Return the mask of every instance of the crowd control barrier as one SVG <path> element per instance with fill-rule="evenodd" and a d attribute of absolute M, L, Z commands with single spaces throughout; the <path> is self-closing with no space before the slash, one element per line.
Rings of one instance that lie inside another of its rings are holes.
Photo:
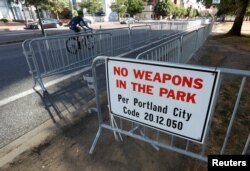
<path fill-rule="evenodd" d="M 155 22 L 157 21 L 151 22 L 144 22 L 134 26 L 135 25 L 129 25 L 128 27 L 124 27 L 116 29 L 109 29 L 101 30 L 103 29 L 98 30 L 98 32 L 107 33 L 111 33 L 113 42 L 114 56 L 131 51 L 132 51 L 137 48 L 148 44 L 157 40 L 163 39 L 169 36 L 177 35 L 184 32 L 188 30 L 196 29 L 204 25 L 206 25 L 210 23 L 205 24 L 205 19 L 198 19 L 196 20 L 189 20 L 173 21 Z"/>
<path fill-rule="evenodd" d="M 207 38 L 211 30 L 211 25 L 213 24 L 208 24 L 206 25 L 190 32 L 185 33 L 180 36 L 167 41 L 159 45 L 145 51 L 137 55 L 136 59 L 148 60 L 159 61 L 171 62 L 184 63 L 188 62 L 194 54 L 203 44 Z"/>
<path fill-rule="evenodd" d="M 22 44 L 25 57 L 29 66 L 30 72 L 34 80 L 35 85 L 34 87 L 38 84 L 43 92 L 48 92 L 43 82 L 43 78 L 51 76 L 57 74 L 81 69 L 91 65 L 94 58 L 99 55 L 113 54 L 112 41 L 112 35 L 109 33 L 81 33 L 77 34 L 72 34 L 63 35 L 38 38 L 30 40 L 27 40 Z"/>
<path fill-rule="evenodd" d="M 94 59 L 92 67 L 94 82 L 99 128 L 89 152 L 91 154 L 93 153 L 100 137 L 103 129 L 107 129 L 113 132 L 116 140 L 122 140 L 124 135 L 149 143 L 154 149 L 159 150 L 162 148 L 187 156 L 206 162 L 208 161 L 208 155 L 213 154 L 250 154 L 249 143 L 250 143 L 249 122 L 250 120 L 248 110 L 250 86 L 249 78 L 250 76 L 250 71 L 215 67 L 197 66 L 184 64 L 168 63 L 156 61 L 144 61 L 118 58 L 114 57 L 101 56 Z M 173 90 L 181 90 L 196 93 L 192 101 L 190 97 L 185 99 L 182 92 L 177 96 L 169 94 L 163 98 L 154 93 L 155 88 L 159 85 L 166 84 L 165 88 L 172 87 Z M 107 87 L 107 93 L 109 112 L 108 114 L 104 113 L 100 101 L 100 94 L 104 93 L 100 89 L 100 84 Z M 172 81 L 168 83 L 164 82 L 161 78 L 170 78 L 169 75 L 178 73 Z M 104 81 L 99 82 L 99 72 L 103 73 L 106 72 L 106 86 Z M 103 71 L 97 71 L 97 65 L 100 61 L 105 63 L 105 67 Z M 179 82 L 181 77 L 188 82 Z M 153 73 L 157 73 L 154 78 L 149 75 Z M 203 114 L 204 112 L 204 119 L 200 118 Z M 158 104 L 163 104 L 161 109 Z M 144 78 L 143 72 L 147 72 Z M 109 115 L 109 121 L 105 115 Z M 187 89 L 180 88 L 187 86 Z M 201 101 L 198 101 L 199 97 Z M 141 85 L 138 89 L 139 84 Z"/>
<path fill-rule="evenodd" d="M 74 33 L 38 38 L 24 41 L 22 45 L 24 54 L 26 58 L 27 62 L 35 84 L 34 87 L 38 84 L 44 95 L 48 94 L 46 87 L 43 81 L 44 78 L 54 75 L 83 69 L 90 66 L 95 57 L 105 55 L 115 56 L 123 53 L 132 52 L 136 48 L 143 46 L 157 39 L 161 39 L 174 34 L 171 33 L 179 33 L 195 27 L 201 27 L 203 23 L 201 19 L 196 21 L 171 22 L 153 23 L 144 25 L 120 28 L 120 29 L 99 30 L 94 33 Z"/>

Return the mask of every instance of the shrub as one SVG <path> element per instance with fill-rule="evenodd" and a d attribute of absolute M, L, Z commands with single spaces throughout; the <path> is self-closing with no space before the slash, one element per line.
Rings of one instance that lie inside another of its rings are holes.
<path fill-rule="evenodd" d="M 2 19 L 0 19 L 0 21 L 4 22 L 5 23 L 9 22 L 9 20 L 4 18 Z"/>

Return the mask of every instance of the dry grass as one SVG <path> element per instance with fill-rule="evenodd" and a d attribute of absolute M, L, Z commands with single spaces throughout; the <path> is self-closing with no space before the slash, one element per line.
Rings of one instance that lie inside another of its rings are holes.
<path fill-rule="evenodd" d="M 224 33 L 228 32 L 231 28 L 233 24 L 233 22 L 217 22 L 214 24 L 213 31 L 214 32 L 224 32 Z M 242 26 L 241 33 L 241 34 L 246 36 L 250 36 L 250 21 L 244 21 Z"/>

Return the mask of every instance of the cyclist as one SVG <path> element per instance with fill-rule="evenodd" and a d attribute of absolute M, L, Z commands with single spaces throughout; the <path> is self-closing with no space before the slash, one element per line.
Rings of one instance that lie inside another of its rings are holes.
<path fill-rule="evenodd" d="M 82 29 L 78 26 L 80 26 L 85 30 L 86 30 L 85 26 L 86 27 L 91 30 L 94 30 L 88 26 L 83 19 L 84 15 L 83 12 L 79 11 L 78 14 L 78 16 L 73 17 L 69 23 L 69 28 L 74 31 L 76 32 L 80 32 L 81 30 Z"/>

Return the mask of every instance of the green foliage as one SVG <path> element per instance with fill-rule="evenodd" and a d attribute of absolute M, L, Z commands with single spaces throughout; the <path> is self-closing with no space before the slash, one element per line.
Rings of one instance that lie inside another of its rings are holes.
<path fill-rule="evenodd" d="M 62 6 L 65 8 L 70 8 L 69 0 L 56 0 L 60 3 L 64 5 Z"/>
<path fill-rule="evenodd" d="M 64 8 L 64 10 L 60 13 L 59 14 L 59 18 L 67 19 L 71 19 L 72 15 L 71 10 L 68 8 Z"/>
<path fill-rule="evenodd" d="M 0 19 L 0 21 L 5 22 L 3 23 L 8 23 L 9 21 L 9 20 L 5 18 L 1 18 L 3 19 Z"/>
<path fill-rule="evenodd" d="M 49 4 L 49 0 L 26 0 L 24 1 L 26 5 L 34 5 L 35 7 L 39 7 L 48 5 Z"/>
<path fill-rule="evenodd" d="M 99 11 L 102 5 L 101 1 L 99 0 L 87 0 L 85 1 L 79 5 L 81 6 L 79 7 L 83 8 L 81 9 L 86 8 L 88 13 L 93 15 L 94 14 Z"/>
<path fill-rule="evenodd" d="M 199 15 L 198 11 L 197 10 L 190 7 L 188 8 L 187 9 L 187 16 L 191 18 L 196 16 Z"/>
<path fill-rule="evenodd" d="M 236 12 L 239 7 L 239 2 L 238 4 L 237 0 L 229 0 L 230 2 L 221 1 L 221 2 L 218 6 L 219 11 L 219 15 L 220 13 L 223 14 L 227 14 L 232 15 L 236 14 Z"/>
<path fill-rule="evenodd" d="M 72 14 L 73 12 L 73 16 L 77 16 L 78 15 L 78 11 L 77 10 L 73 10 Z"/>
<path fill-rule="evenodd" d="M 126 14 L 128 4 L 128 0 L 116 0 L 114 3 L 113 1 L 110 7 L 112 10 L 113 11 L 118 13 L 119 18 L 121 17 L 119 16 L 124 16 L 125 12 Z"/>
<path fill-rule="evenodd" d="M 61 2 L 57 0 L 53 0 L 50 2 L 51 8 L 50 7 L 51 11 L 55 13 L 56 14 L 57 14 L 63 11 L 64 7 L 64 4 Z"/>
<path fill-rule="evenodd" d="M 137 13 L 141 13 L 144 8 L 143 5 L 143 1 L 141 0 L 128 0 L 128 3 L 127 12 L 132 16 Z"/>
<path fill-rule="evenodd" d="M 221 0 L 220 3 L 221 4 L 216 5 L 219 10 L 218 13 L 218 15 L 235 15 L 237 10 L 238 8 L 239 10 L 239 8 L 240 3 L 238 2 L 242 0 Z M 210 8 L 213 4 L 212 5 L 212 0 L 204 0 L 204 5 L 208 8 Z M 250 8 L 250 4 L 248 4 L 248 8 Z"/>
<path fill-rule="evenodd" d="M 64 9 L 64 4 L 58 0 L 51 0 L 49 4 L 49 5 L 48 9 L 54 14 L 56 15 L 59 20 L 59 13 L 61 13 Z"/>
<path fill-rule="evenodd" d="M 183 7 L 175 6 L 173 12 L 171 13 L 175 16 L 179 16 L 180 17 L 188 15 L 187 14 L 187 12 L 185 8 Z"/>
<path fill-rule="evenodd" d="M 171 15 L 174 11 L 175 7 L 173 3 L 169 0 L 167 0 L 163 1 L 165 0 L 162 1 L 157 3 L 154 10 L 155 14 L 159 16 L 163 16 L 163 17 Z"/>
<path fill-rule="evenodd" d="M 246 15 L 250 15 L 250 4 L 247 8 L 245 15 L 246 13 Z"/>

